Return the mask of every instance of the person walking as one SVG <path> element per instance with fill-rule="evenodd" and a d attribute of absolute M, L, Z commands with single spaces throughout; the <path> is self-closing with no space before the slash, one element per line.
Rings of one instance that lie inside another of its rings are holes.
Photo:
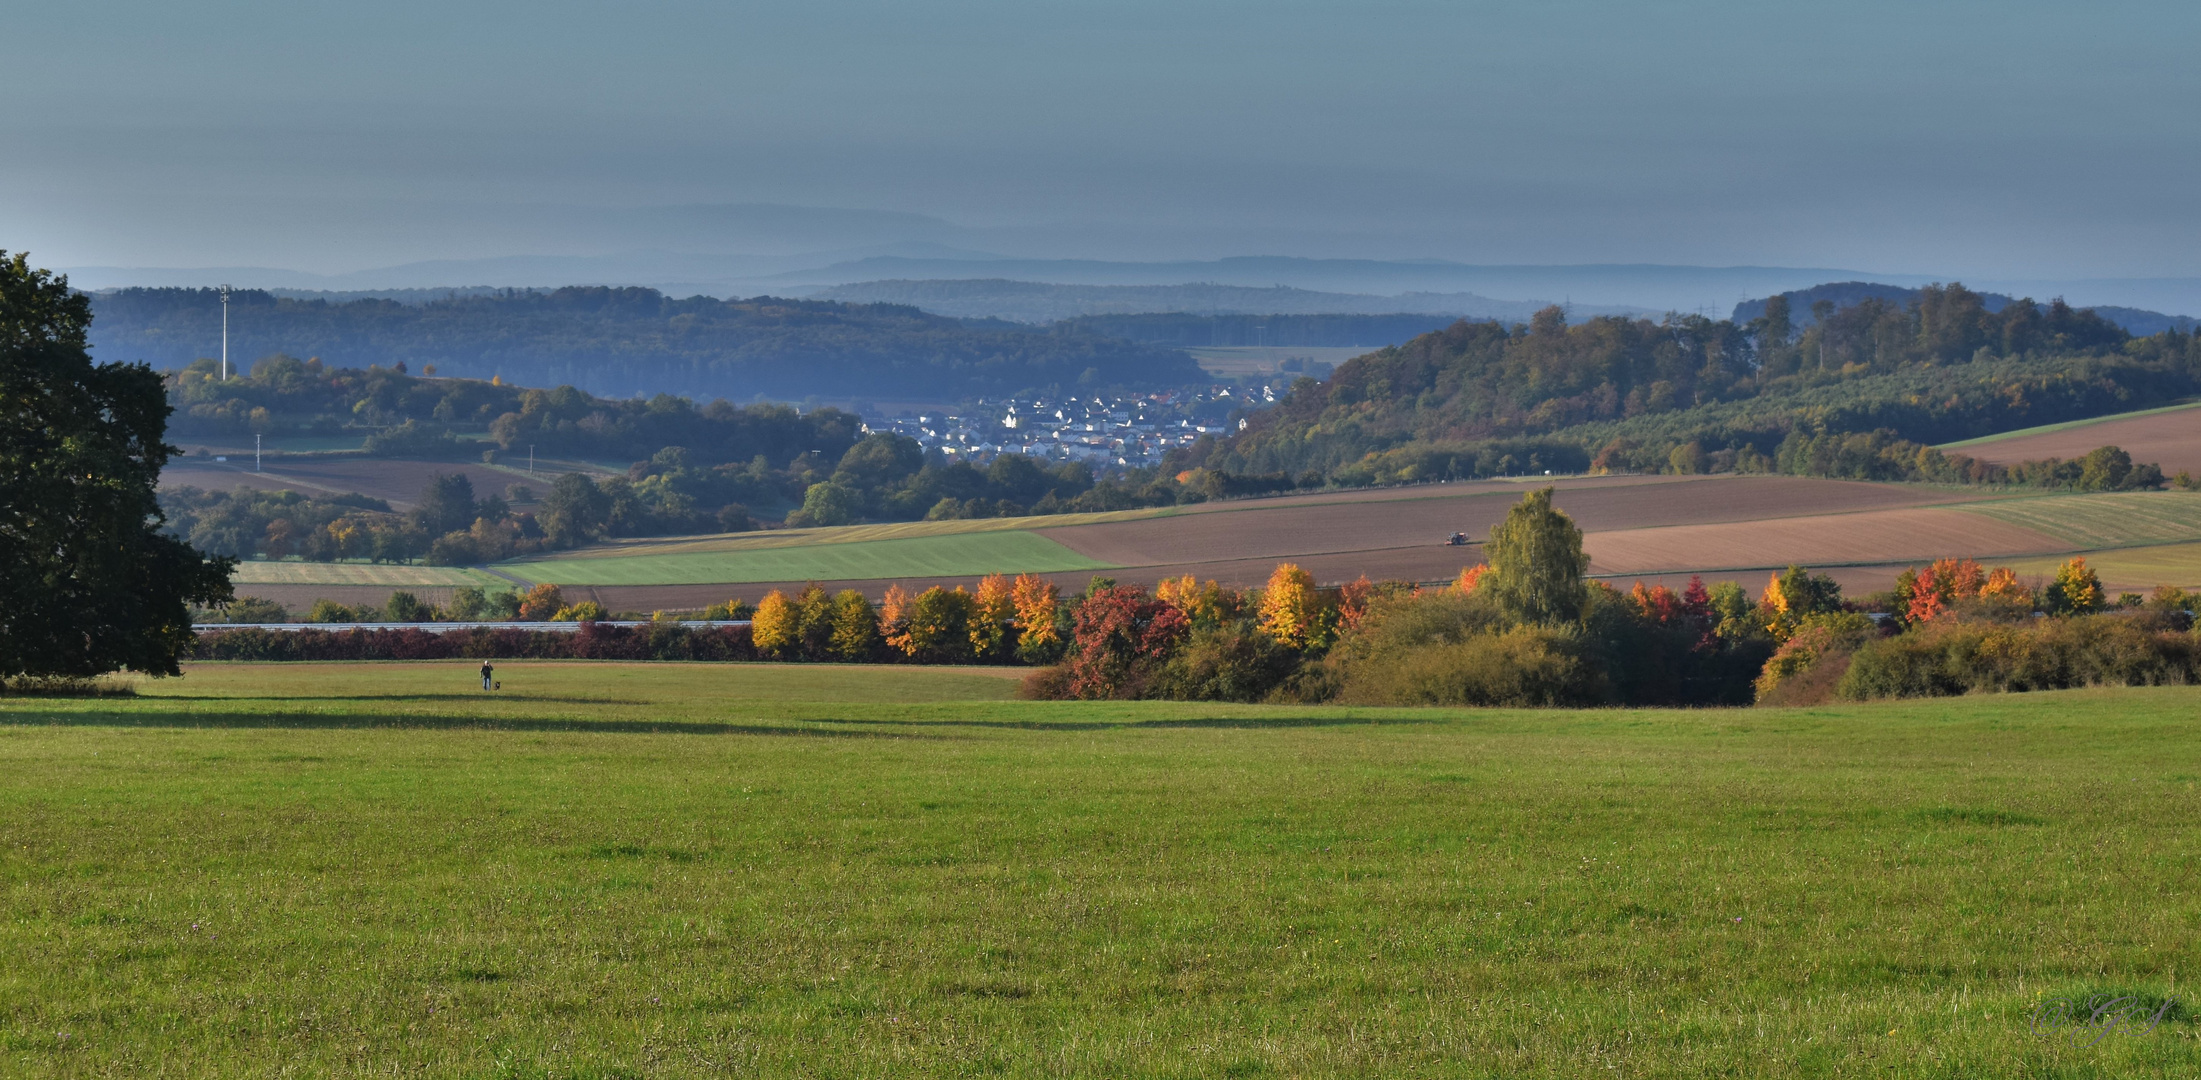
<path fill-rule="evenodd" d="M 482 689 L 486 691 L 493 689 L 493 666 L 489 661 L 485 660 L 481 667 L 480 671 L 482 682 Z"/>

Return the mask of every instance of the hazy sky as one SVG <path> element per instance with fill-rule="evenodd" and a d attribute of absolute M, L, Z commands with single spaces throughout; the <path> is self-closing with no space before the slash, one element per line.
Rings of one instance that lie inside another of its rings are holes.
<path fill-rule="evenodd" d="M 1988 277 L 2201 275 L 2201 5 L 2182 3 L 1381 2 L 1141 3 L 813 0 L 791 3 L 156 2 L 0 0 L 0 56 L 11 90 L 0 120 L 0 245 L 53 265 L 267 265 L 336 272 L 423 258 L 600 253 L 665 241 L 617 229 L 617 211 L 689 204 L 768 203 L 899 211 L 941 217 L 1014 254 L 1170 258 L 1266 253 L 1544 263 L 1625 261 L 1830 266 Z"/>

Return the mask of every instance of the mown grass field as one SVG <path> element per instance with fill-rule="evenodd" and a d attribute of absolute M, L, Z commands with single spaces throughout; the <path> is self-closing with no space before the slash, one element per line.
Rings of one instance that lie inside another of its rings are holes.
<path fill-rule="evenodd" d="M 202 665 L 133 699 L 0 701 L 0 1073 L 30 1076 L 1650 1076 L 2192 1076 L 2201 1059 L 2193 1022 L 2099 1042 L 2031 1034 L 2027 1015 L 2043 995 L 2120 988 L 2183 996 L 2197 949 L 2195 692 L 2183 689 L 2096 691 L 1788 711 L 1434 711 L 1005 701 L 1016 673 L 943 669 L 505 663 L 503 693 L 482 695 L 467 664 Z"/>
<path fill-rule="evenodd" d="M 2201 544 L 2190 543 L 2148 547 L 2128 548 L 2087 553 L 2085 557 L 2090 568 L 2094 569 L 2106 585 L 2144 592 L 2157 585 L 2174 585 L 2187 588 L 2201 587 Z M 2006 563 L 2020 574 L 2051 578 L 2068 555 L 2011 560 Z"/>
<path fill-rule="evenodd" d="M 659 553 L 541 559 L 501 564 L 499 570 L 535 583 L 603 585 L 661 585 L 952 576 L 976 577 L 995 572 L 1050 572 L 1108 568 L 1110 564 L 1091 559 L 1036 533 L 1021 531 L 974 531 L 944 535 L 848 542 Z"/>
<path fill-rule="evenodd" d="M 2029 528 L 2084 549 L 2125 547 L 2201 540 L 2201 493 L 2144 491 L 2071 495 L 2054 495 L 1963 504 L 1950 508 L 1962 513 L 1975 514 Z"/>

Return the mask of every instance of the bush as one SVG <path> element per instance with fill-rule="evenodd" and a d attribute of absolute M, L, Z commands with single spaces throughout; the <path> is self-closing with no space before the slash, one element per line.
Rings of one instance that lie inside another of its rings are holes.
<path fill-rule="evenodd" d="M 398 591 L 393 592 L 385 608 L 387 620 L 399 622 L 421 622 L 434 621 L 436 614 L 434 609 L 409 592 Z"/>
<path fill-rule="evenodd" d="M 1242 625 L 1203 628 L 1192 633 L 1156 675 L 1147 693 L 1157 699 L 1250 702 L 1264 700 L 1293 677 L 1301 665 L 1300 655 L 1264 631 L 1250 630 Z"/>
<path fill-rule="evenodd" d="M 201 624 L 216 623 L 240 624 L 259 623 L 280 623 L 289 621 L 289 613 L 282 605 L 272 600 L 251 596 L 242 596 L 227 604 L 202 613 L 194 621 Z"/>
<path fill-rule="evenodd" d="M 1767 661 L 1753 686 L 1759 705 L 1795 705 L 1818 704 L 1830 699 L 1856 648 L 1879 633 L 1876 624 L 1867 616 L 1855 612 L 1811 615 Z"/>
<path fill-rule="evenodd" d="M 1841 698 L 1853 699 L 1955 695 L 1975 691 L 2019 692 L 2096 685 L 2186 685 L 2201 680 L 2201 649 L 2190 635 L 2154 628 L 2146 615 L 2109 614 L 2032 620 L 2027 624 L 1939 621 L 1898 636 L 1870 642 L 1859 649 L 1837 688 Z"/>
<path fill-rule="evenodd" d="M 360 616 L 354 608 L 323 598 L 315 601 L 308 614 L 305 621 L 311 623 L 346 623 L 360 621 Z"/>
<path fill-rule="evenodd" d="M 190 654 L 193 659 L 283 661 L 482 659 L 577 659 L 742 661 L 758 659 L 745 627 L 717 627 L 699 630 L 664 624 L 641 627 L 617 627 L 591 623 L 571 632 L 484 627 L 433 633 L 416 628 L 277 631 L 248 628 L 200 632 Z"/>
<path fill-rule="evenodd" d="M 1609 691 L 1602 673 L 1584 660 L 1580 635 L 1558 628 L 1523 624 L 1496 634 L 1478 634 L 1458 643 L 1427 647 L 1354 666 L 1340 689 L 1339 699 L 1345 703 L 1395 705 L 1548 706 L 1597 704 L 1605 700 Z"/>

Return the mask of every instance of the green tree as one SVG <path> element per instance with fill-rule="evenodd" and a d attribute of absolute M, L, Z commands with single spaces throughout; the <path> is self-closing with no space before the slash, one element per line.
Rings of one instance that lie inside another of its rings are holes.
<path fill-rule="evenodd" d="M 1589 561 L 1582 548 L 1583 534 L 1566 514 L 1552 507 L 1553 488 L 1547 487 L 1527 494 L 1492 531 L 1484 552 L 1491 570 L 1483 577 L 1477 591 L 1487 589 L 1508 616 L 1521 622 L 1554 625 L 1579 621 L 1585 598 L 1583 578 Z"/>
<path fill-rule="evenodd" d="M 189 607 L 229 602 L 232 559 L 209 557 L 161 531 L 165 520 L 156 498 L 158 476 L 173 449 L 163 444 L 169 407 L 161 378 L 144 364 L 92 364 L 85 340 L 91 317 L 89 298 L 71 291 L 64 278 L 29 267 L 25 256 L 0 254 L 0 566 L 0 680 L 86 678 L 123 668 L 162 676 L 178 674 L 177 659 L 193 640 Z"/>
<path fill-rule="evenodd" d="M 861 592 L 852 589 L 839 592 L 832 601 L 831 653 L 837 659 L 848 661 L 861 661 L 873 659 L 881 644 L 877 612 Z"/>
<path fill-rule="evenodd" d="M 603 535 L 608 524 L 611 507 L 611 498 L 585 475 L 576 472 L 560 475 L 542 502 L 541 524 L 547 539 L 555 547 L 575 547 Z"/>
<path fill-rule="evenodd" d="M 414 521 L 431 537 L 441 537 L 448 533 L 467 529 L 475 520 L 477 508 L 471 481 L 463 474 L 435 474 L 423 490 L 413 513 Z"/>
<path fill-rule="evenodd" d="M 862 509 L 862 495 L 853 487 L 834 481 L 826 481 L 810 485 L 806 491 L 800 521 L 791 520 L 790 524 L 817 526 L 836 526 L 849 524 Z"/>

